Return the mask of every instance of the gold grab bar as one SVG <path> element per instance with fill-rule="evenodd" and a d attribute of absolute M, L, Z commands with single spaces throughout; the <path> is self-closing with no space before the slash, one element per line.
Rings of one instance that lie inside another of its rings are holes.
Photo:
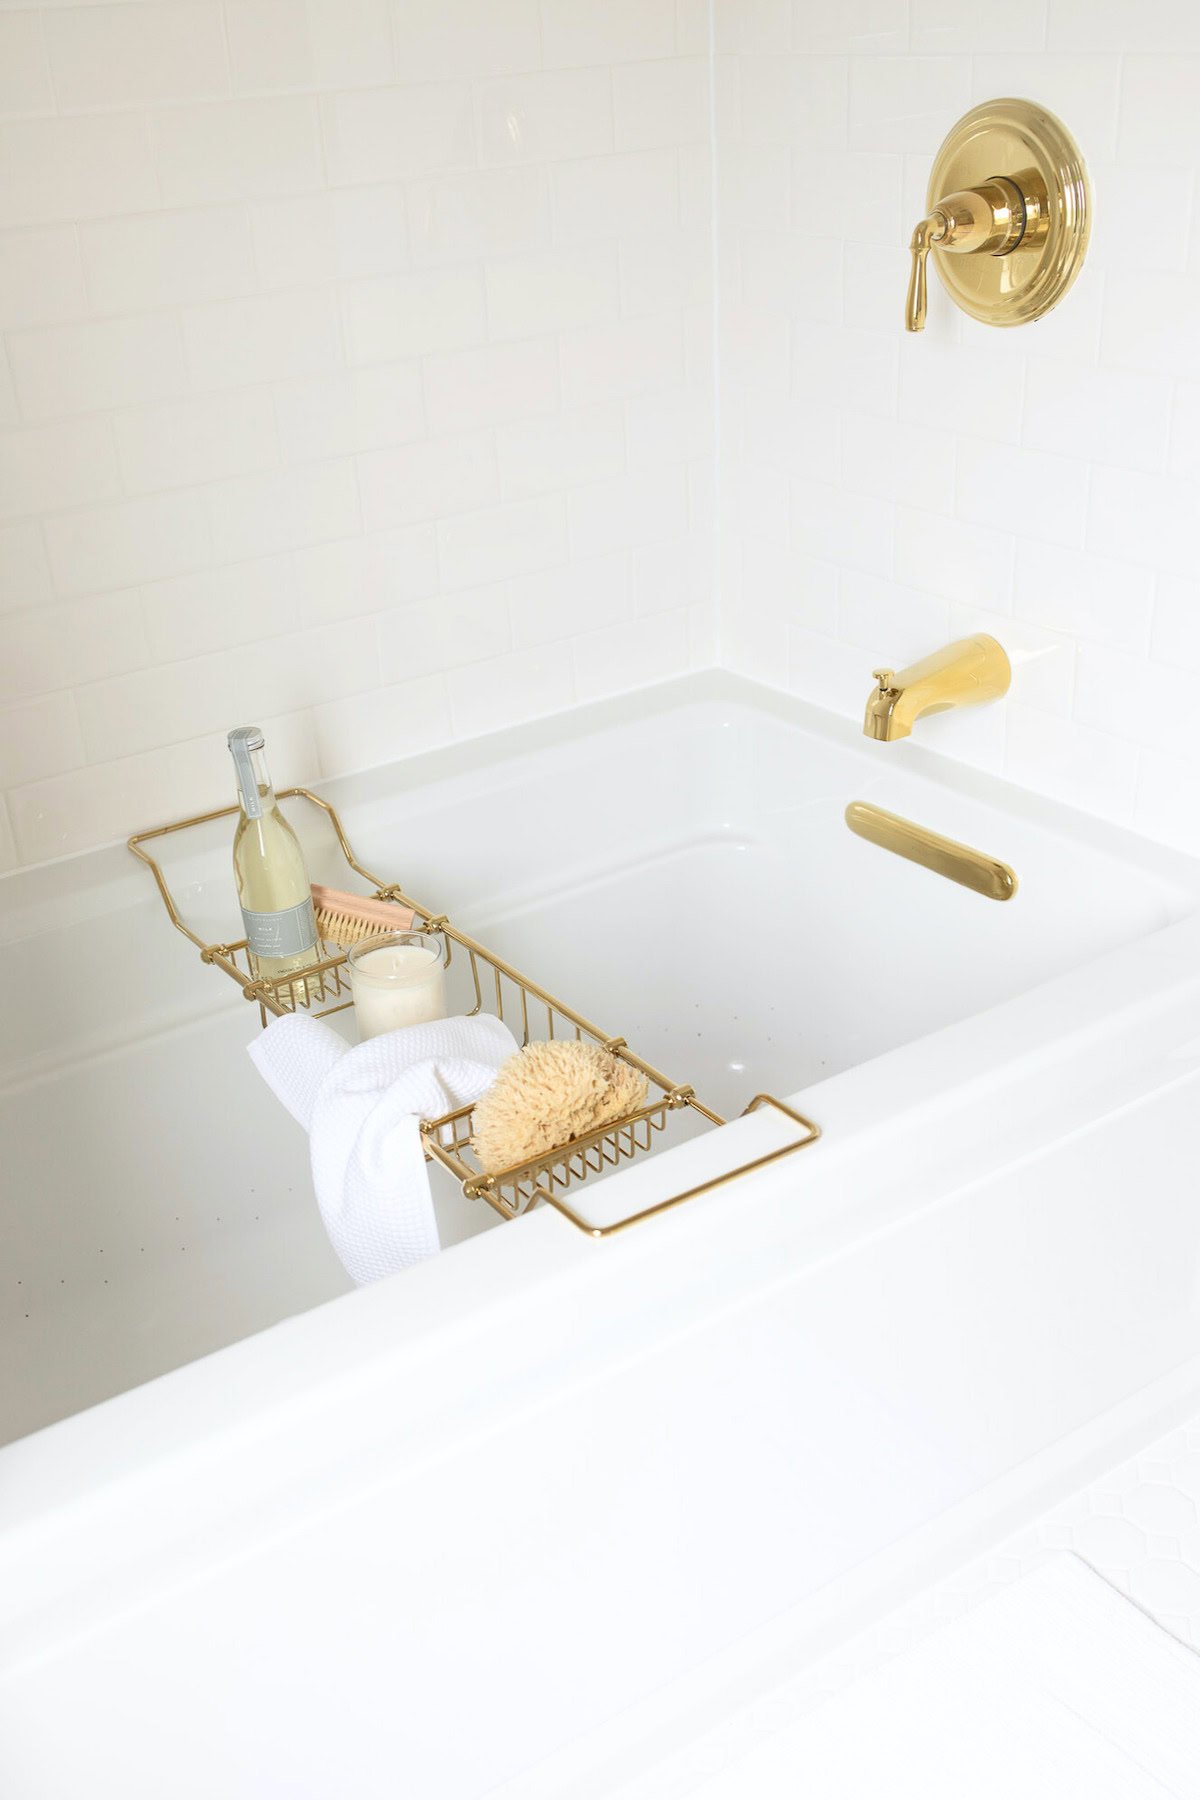
<path fill-rule="evenodd" d="M 1007 901 L 1015 897 L 1019 880 L 1010 866 L 977 850 L 868 803 L 855 801 L 846 807 L 845 822 L 855 834 L 880 847 L 909 860 L 992 900 Z"/>

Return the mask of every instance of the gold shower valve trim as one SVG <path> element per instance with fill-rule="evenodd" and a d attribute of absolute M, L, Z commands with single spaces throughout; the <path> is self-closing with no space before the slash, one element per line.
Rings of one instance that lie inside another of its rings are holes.
<path fill-rule="evenodd" d="M 1090 233 L 1091 196 L 1086 167 L 1075 140 L 1055 116 L 1033 102 L 1003 98 L 975 108 L 954 126 L 938 153 L 930 176 L 925 216 L 914 229 L 910 245 L 912 261 L 905 313 L 907 331 L 923 331 L 927 308 L 927 264 L 930 254 L 943 285 L 960 307 L 981 322 L 1005 327 L 1038 319 L 1062 299 L 1079 273 Z"/>

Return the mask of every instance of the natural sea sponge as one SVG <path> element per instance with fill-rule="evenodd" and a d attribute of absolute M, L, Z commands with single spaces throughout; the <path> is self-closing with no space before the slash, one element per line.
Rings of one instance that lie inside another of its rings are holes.
<path fill-rule="evenodd" d="M 575 1040 L 530 1043 L 502 1065 L 496 1080 L 474 1107 L 473 1148 L 485 1173 L 494 1173 L 537 1158 L 638 1109 L 646 1101 L 647 1079 L 607 1050 Z"/>

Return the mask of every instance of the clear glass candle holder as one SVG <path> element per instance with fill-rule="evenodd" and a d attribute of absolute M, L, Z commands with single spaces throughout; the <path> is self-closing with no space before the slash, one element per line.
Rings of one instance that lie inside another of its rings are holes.
<path fill-rule="evenodd" d="M 389 933 L 361 940 L 349 948 L 347 959 L 353 1000 L 361 1041 L 404 1026 L 434 1021 L 446 1017 L 445 976 L 445 943 L 440 934 L 412 931 Z"/>

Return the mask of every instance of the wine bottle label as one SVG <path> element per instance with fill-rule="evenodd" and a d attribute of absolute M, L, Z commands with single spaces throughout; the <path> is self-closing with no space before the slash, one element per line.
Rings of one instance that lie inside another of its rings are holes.
<path fill-rule="evenodd" d="M 317 945 L 317 932 L 311 896 L 296 906 L 285 910 L 270 912 L 257 912 L 241 907 L 249 951 L 260 957 L 282 958 L 301 954 Z"/>

